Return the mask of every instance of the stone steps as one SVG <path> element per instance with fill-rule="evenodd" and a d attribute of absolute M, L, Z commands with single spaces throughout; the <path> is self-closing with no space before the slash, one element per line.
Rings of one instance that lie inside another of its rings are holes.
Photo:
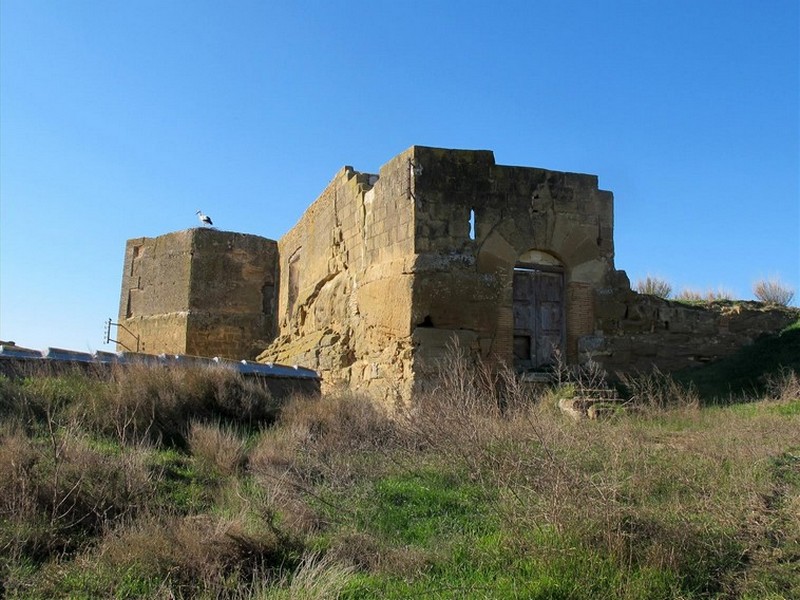
<path fill-rule="evenodd" d="M 617 392 L 611 389 L 595 389 L 593 390 L 581 390 L 575 397 L 560 399 L 558 404 L 560 409 L 566 414 L 575 419 L 582 419 L 587 418 L 593 420 L 609 417 L 627 408 L 628 401 L 618 397 Z"/>

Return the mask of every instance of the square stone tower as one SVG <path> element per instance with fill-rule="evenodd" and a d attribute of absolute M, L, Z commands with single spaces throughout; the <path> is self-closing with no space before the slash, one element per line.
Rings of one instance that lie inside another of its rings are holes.
<path fill-rule="evenodd" d="M 239 359 L 251 359 L 272 340 L 276 331 L 275 312 L 277 276 L 277 242 L 261 237 L 206 228 L 196 228 L 151 238 L 129 239 L 126 246 L 119 314 L 118 349 L 157 354 L 182 354 Z"/>

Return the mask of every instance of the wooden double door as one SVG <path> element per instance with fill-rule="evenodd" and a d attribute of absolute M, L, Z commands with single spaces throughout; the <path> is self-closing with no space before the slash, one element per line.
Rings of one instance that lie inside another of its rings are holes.
<path fill-rule="evenodd" d="M 547 367 L 553 363 L 557 353 L 563 353 L 565 342 L 564 273 L 562 268 L 530 266 L 518 266 L 514 269 L 513 284 L 513 302 L 514 336 L 513 342 L 514 366 L 516 370 L 529 370 Z"/>

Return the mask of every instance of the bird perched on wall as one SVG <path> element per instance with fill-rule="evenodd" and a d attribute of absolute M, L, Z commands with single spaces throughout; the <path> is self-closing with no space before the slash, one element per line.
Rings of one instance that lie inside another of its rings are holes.
<path fill-rule="evenodd" d="M 206 215 L 200 210 L 199 210 L 195 213 L 197 214 L 199 219 L 202 224 L 209 226 L 213 225 L 213 223 L 211 219 L 208 215 Z"/>

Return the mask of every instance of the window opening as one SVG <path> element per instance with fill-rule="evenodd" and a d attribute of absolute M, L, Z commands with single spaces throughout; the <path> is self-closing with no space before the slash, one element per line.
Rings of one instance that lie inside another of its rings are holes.
<path fill-rule="evenodd" d="M 469 232 L 469 236 L 470 240 L 476 240 L 475 227 L 475 210 L 471 208 L 470 212 L 469 223 L 470 227 Z"/>

